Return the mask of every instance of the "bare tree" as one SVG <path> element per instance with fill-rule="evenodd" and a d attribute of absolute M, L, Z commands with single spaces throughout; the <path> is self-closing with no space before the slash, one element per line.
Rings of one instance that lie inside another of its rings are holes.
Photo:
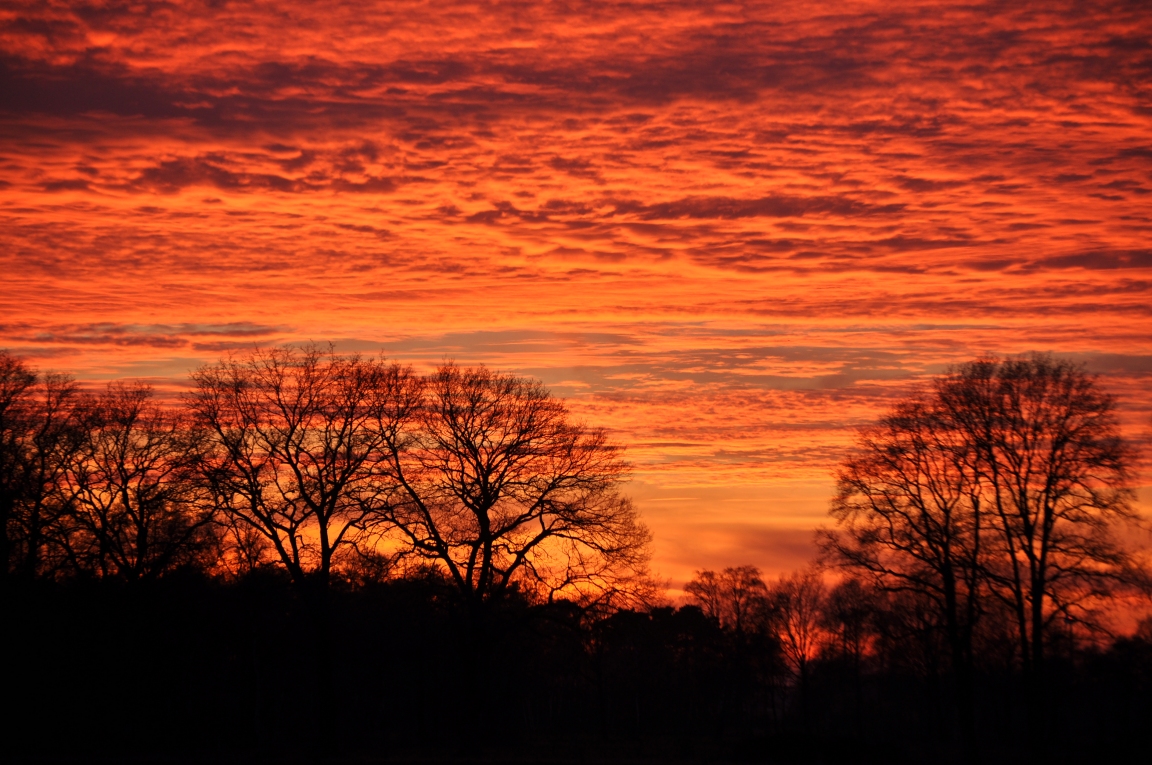
<path fill-rule="evenodd" d="M 26 404 L 37 376 L 19 359 L 12 356 L 5 351 L 0 351 L 0 519 L 3 523 L 3 570 L 0 575 L 7 575 L 14 566 L 15 547 L 23 532 L 19 510 L 25 497 L 24 485 L 25 435 L 27 427 Z"/>
<path fill-rule="evenodd" d="M 719 573 L 707 570 L 696 572 L 694 579 L 685 586 L 684 590 L 708 617 L 715 618 L 721 627 L 739 633 L 756 627 L 762 619 L 768 604 L 768 589 L 761 577 L 759 569 L 753 566 L 727 567 Z"/>
<path fill-rule="evenodd" d="M 829 648 L 837 654 L 848 659 L 857 675 L 869 650 L 874 631 L 873 617 L 880 607 L 876 591 L 863 584 L 858 579 L 848 578 L 834 585 L 829 592 L 825 602 L 822 625 L 829 637 Z"/>
<path fill-rule="evenodd" d="M 388 445 L 404 439 L 398 433 L 418 401 L 419 383 L 406 368 L 309 346 L 301 349 L 259 350 L 200 369 L 192 375 L 196 388 L 187 401 L 196 421 L 204 430 L 210 446 L 203 464 L 220 509 L 236 523 L 260 533 L 297 585 L 313 580 L 326 590 L 337 555 L 358 542 L 370 522 L 378 518 L 393 484 L 387 471 L 381 469 Z"/>
<path fill-rule="evenodd" d="M 1139 520 L 1129 505 L 1131 453 L 1120 438 L 1112 400 L 1081 367 L 1042 354 L 1002 360 L 988 357 L 962 366 L 936 380 L 930 390 L 914 393 L 875 426 L 862 430 L 856 450 L 838 471 L 839 491 L 831 511 L 839 526 L 822 537 L 829 561 L 868 577 L 883 590 L 908 592 L 931 603 L 950 645 L 964 734 L 971 736 L 972 645 L 982 616 L 998 607 L 995 597 L 1013 611 L 1021 661 L 1034 695 L 1030 708 L 1035 712 L 1046 641 L 1054 625 L 1072 622 L 1095 627 L 1094 613 L 1113 599 L 1119 588 L 1143 582 L 1135 560 L 1117 538 Z"/>
<path fill-rule="evenodd" d="M 77 442 L 75 410 L 77 387 L 70 377 L 55 373 L 38 374 L 8 352 L 0 352 L 0 512 L 3 522 L 3 575 L 13 573 L 26 577 L 39 576 L 52 573 L 62 561 L 53 553 L 51 530 L 60 516 L 58 485 L 65 465 Z"/>
<path fill-rule="evenodd" d="M 202 449 L 182 412 L 155 403 L 152 388 L 112 383 L 102 395 L 84 397 L 77 447 L 66 461 L 60 488 L 67 509 L 59 541 L 79 568 L 114 577 L 132 580 L 155 577 L 179 566 L 196 563 L 215 543 L 211 527 L 214 513 L 209 498 L 196 479 Z"/>
<path fill-rule="evenodd" d="M 998 594 L 1016 615 L 1019 647 L 1026 676 L 1041 675 L 1047 636 L 1054 624 L 1068 620 L 1093 627 L 1096 607 L 1111 600 L 1119 588 L 1140 582 L 1135 559 L 1117 539 L 1139 520 L 1129 503 L 1133 455 L 1120 436 L 1113 397 L 1099 389 L 1097 381 L 1080 366 L 1045 355 L 1036 354 L 1010 359 L 984 358 L 960 367 L 937 382 L 937 399 L 966 438 L 975 456 L 971 468 L 980 484 L 983 508 L 992 529 L 985 568 Z"/>
<path fill-rule="evenodd" d="M 806 727 L 808 721 L 808 701 L 811 666 L 821 650 L 825 637 L 823 612 L 827 594 L 822 574 L 814 565 L 781 577 L 769 592 L 771 625 L 785 660 L 798 682 L 802 718 Z"/>
<path fill-rule="evenodd" d="M 768 593 L 773 613 L 773 622 L 783 653 L 802 684 L 806 685 L 812 661 L 817 657 L 824 638 L 823 621 L 823 611 L 827 593 L 821 572 L 816 568 L 810 567 L 781 577 Z"/>
<path fill-rule="evenodd" d="M 837 474 L 837 493 L 831 512 L 840 528 L 821 533 L 826 560 L 864 578 L 883 591 L 912 593 L 932 603 L 947 637 L 955 683 L 956 708 L 965 742 L 973 735 L 973 632 L 982 613 L 981 598 L 987 591 L 984 574 L 984 519 L 980 476 L 972 469 L 976 450 L 945 408 L 928 393 L 916 393 L 899 404 L 876 425 L 861 430 L 854 453 L 843 463 Z"/>
<path fill-rule="evenodd" d="M 618 491 L 628 468 L 621 458 L 621 448 L 610 442 L 603 431 L 573 423 L 563 403 L 552 397 L 541 383 L 481 368 L 462 368 L 449 364 L 427 379 L 415 428 L 397 431 L 390 439 L 393 477 L 402 489 L 394 498 L 389 518 L 416 554 L 439 563 L 468 601 L 481 602 L 504 595 L 514 586 L 523 586 L 550 599 L 561 596 L 593 601 L 616 596 L 644 579 L 649 535 L 629 500 Z"/>
<path fill-rule="evenodd" d="M 822 608 L 821 623 L 826 635 L 825 656 L 845 662 L 851 674 L 854 700 L 853 721 L 859 732 L 863 705 L 863 668 L 865 657 L 873 651 L 876 641 L 876 618 L 881 607 L 881 593 L 855 578 L 845 578 L 830 589 Z"/>

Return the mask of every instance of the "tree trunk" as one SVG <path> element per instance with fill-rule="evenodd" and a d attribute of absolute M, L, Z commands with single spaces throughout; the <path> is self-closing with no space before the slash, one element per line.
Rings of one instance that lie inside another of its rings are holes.
<path fill-rule="evenodd" d="M 337 721 L 335 710 L 335 693 L 332 663 L 333 657 L 332 619 L 328 575 L 323 569 L 316 572 L 305 592 L 305 604 L 312 624 L 316 695 L 313 706 L 316 725 L 314 748 L 317 760 L 326 760 L 332 753 L 330 747 L 340 743 L 341 737 L 333 734 Z"/>
<path fill-rule="evenodd" d="M 8 490 L 0 490 L 0 523 L 4 524 L 0 532 L 0 563 L 4 567 L 0 571 L 0 581 L 7 581 L 12 564 L 13 545 L 9 536 L 9 523 L 15 513 L 15 500 L 12 492 Z"/>

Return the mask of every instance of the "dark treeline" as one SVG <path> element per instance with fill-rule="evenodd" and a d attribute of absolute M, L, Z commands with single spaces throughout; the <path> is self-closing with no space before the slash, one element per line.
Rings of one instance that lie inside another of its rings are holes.
<path fill-rule="evenodd" d="M 1152 707 L 1152 621 L 1124 636 L 1111 627 L 1148 593 L 1129 490 L 1134 457 L 1117 433 L 1112 400 L 1078 367 L 1041 356 L 973 361 L 908 397 L 861 436 L 840 467 L 832 528 L 821 533 L 821 557 L 809 568 L 768 583 L 751 565 L 697 572 L 680 607 L 669 605 L 647 571 L 649 535 L 620 488 L 629 468 L 605 433 L 573 422 L 565 407 L 535 381 L 450 364 L 425 377 L 397 364 L 311 348 L 254 352 L 199 369 L 179 402 L 160 403 L 148 387 L 113 384 L 97 394 L 0 353 L 0 510 L 3 514 L 6 752 L 27 760 L 184 759 L 211 761 L 442 760 L 606 760 L 824 762 L 1066 762 L 1106 757 L 1141 742 Z"/>

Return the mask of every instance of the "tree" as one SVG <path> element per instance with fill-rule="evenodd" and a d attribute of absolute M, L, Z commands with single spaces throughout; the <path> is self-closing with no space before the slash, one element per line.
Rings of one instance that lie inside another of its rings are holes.
<path fill-rule="evenodd" d="M 101 396 L 86 396 L 82 401 L 77 446 L 66 461 L 60 488 L 67 513 L 60 541 L 78 567 L 104 576 L 132 580 L 155 577 L 179 566 L 194 563 L 212 544 L 213 507 L 196 479 L 202 447 L 182 413 L 156 404 L 151 387 L 112 383 Z"/>
<path fill-rule="evenodd" d="M 399 489 L 392 497 L 388 518 L 416 554 L 441 564 L 467 602 L 478 603 L 499 598 L 518 586 L 550 599 L 561 596 L 593 601 L 616 597 L 644 578 L 649 534 L 619 487 L 627 472 L 620 447 L 610 442 L 604 432 L 572 422 L 564 404 L 550 395 L 542 383 L 482 368 L 463 368 L 448 364 L 425 380 L 421 403 L 411 426 L 389 433 L 392 477 Z"/>
<path fill-rule="evenodd" d="M 0 352 L 0 513 L 3 523 L 3 576 L 12 573 L 28 578 L 53 573 L 62 563 L 58 548 L 52 544 L 52 531 L 61 513 L 58 488 L 64 466 L 77 444 L 76 410 L 77 388 L 70 376 L 56 373 L 39 374 L 6 352 Z"/>
<path fill-rule="evenodd" d="M 856 579 L 848 578 L 836 584 L 828 593 L 824 606 L 822 626 L 829 637 L 829 648 L 836 654 L 850 661 L 855 674 L 859 675 L 861 665 L 868 651 L 870 642 L 874 632 L 873 619 L 880 607 L 875 592 Z"/>
<path fill-rule="evenodd" d="M 709 570 L 697 571 L 694 579 L 685 586 L 684 591 L 701 609 L 708 616 L 716 620 L 720 627 L 742 634 L 747 630 L 755 628 L 762 619 L 768 600 L 768 589 L 760 575 L 759 569 L 753 566 L 727 567 L 718 574 Z"/>
<path fill-rule="evenodd" d="M 1081 366 L 1035 354 L 1009 359 L 983 358 L 956 368 L 898 404 L 879 424 L 862 430 L 856 448 L 838 471 L 838 493 L 831 510 L 839 529 L 824 533 L 823 546 L 831 562 L 867 577 L 884 590 L 909 592 L 930 602 L 949 640 L 965 733 L 970 733 L 972 643 L 982 615 L 995 606 L 990 597 L 1006 604 L 1014 613 L 1021 664 L 1034 696 L 1030 708 L 1035 712 L 1046 641 L 1053 624 L 1066 618 L 1095 627 L 1094 610 L 1109 603 L 1119 588 L 1140 583 L 1134 558 L 1117 540 L 1117 534 L 1138 521 L 1129 504 L 1131 452 L 1120 437 L 1113 400 Z"/>
<path fill-rule="evenodd" d="M 726 691 L 722 696 L 726 712 L 720 716 L 718 735 L 725 725 L 735 722 L 756 706 L 754 700 L 766 690 L 770 707 L 775 715 L 778 688 L 782 680 L 786 682 L 788 673 L 781 660 L 780 649 L 771 621 L 773 613 L 768 590 L 756 566 L 727 567 L 718 573 L 710 570 L 697 571 L 695 577 L 685 585 L 684 592 L 699 609 L 722 632 L 722 657 L 713 673 Z"/>
<path fill-rule="evenodd" d="M 981 597 L 986 594 L 983 551 L 982 483 L 972 467 L 976 448 L 938 400 L 929 393 L 918 391 L 897 405 L 875 425 L 861 429 L 855 449 L 837 471 L 837 492 L 831 511 L 840 529 L 822 534 L 822 542 L 828 561 L 865 578 L 882 591 L 911 593 L 930 602 L 947 638 L 954 678 L 956 708 L 964 741 L 969 741 L 973 732 L 973 632 L 982 613 Z"/>
<path fill-rule="evenodd" d="M 798 682 L 803 725 L 808 726 L 809 686 L 811 666 L 821 650 L 825 635 L 823 627 L 825 603 L 827 592 L 821 571 L 815 565 L 788 575 L 782 575 L 769 592 L 770 624 L 783 656 Z"/>
<path fill-rule="evenodd" d="M 772 611 L 772 623 L 784 655 L 800 681 L 803 694 L 807 683 L 810 666 L 820 650 L 824 638 L 823 623 L 823 611 L 827 594 L 821 573 L 816 567 L 810 567 L 781 577 L 768 593 Z"/>
<path fill-rule="evenodd" d="M 199 369 L 192 376 L 196 387 L 187 402 L 196 423 L 203 429 L 208 447 L 202 464 L 220 510 L 235 523 L 253 530 L 265 538 L 297 586 L 313 582 L 326 591 L 338 554 L 362 541 L 364 532 L 379 515 L 393 486 L 390 474 L 383 469 L 386 446 L 403 440 L 399 428 L 412 417 L 421 385 L 407 368 L 310 346 L 299 349 L 258 350 Z"/>
<path fill-rule="evenodd" d="M 26 422 L 25 409 L 27 400 L 37 377 L 21 360 L 12 356 L 6 352 L 0 351 L 0 519 L 3 523 L 3 570 L 0 575 L 7 575 L 13 567 L 16 545 L 22 533 L 19 510 L 25 496 L 23 475 Z"/>
<path fill-rule="evenodd" d="M 863 702 L 863 666 L 865 657 L 874 646 L 876 637 L 875 622 L 881 606 L 877 592 L 854 578 L 846 578 L 832 587 L 826 596 L 821 615 L 821 625 L 826 635 L 825 656 L 836 659 L 846 664 L 852 679 L 854 722 L 859 733 Z"/>
<path fill-rule="evenodd" d="M 993 590 L 1015 614 L 1020 654 L 1026 677 L 1042 676 L 1047 638 L 1053 624 L 1066 619 L 1096 628 L 1095 607 L 1110 601 L 1119 588 L 1140 582 L 1135 560 L 1117 538 L 1139 520 L 1130 504 L 1132 452 L 1120 436 L 1114 401 L 1081 366 L 1046 355 L 1034 354 L 1010 359 L 984 358 L 964 365 L 937 381 L 936 398 L 966 439 L 974 457 L 969 468 L 981 486 L 982 509 L 995 533 L 990 535 L 984 569 L 995 586 Z"/>

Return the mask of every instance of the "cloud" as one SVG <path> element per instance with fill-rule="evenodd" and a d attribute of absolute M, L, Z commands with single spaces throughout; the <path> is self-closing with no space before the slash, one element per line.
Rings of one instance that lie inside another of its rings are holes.
<path fill-rule="evenodd" d="M 244 166 L 246 160 L 230 157 L 219 153 L 166 160 L 156 165 L 145 168 L 124 184 L 124 188 L 137 193 L 173 194 L 190 187 L 209 186 L 226 192 L 247 194 L 269 192 L 298 194 L 322 191 L 336 191 L 356 193 L 389 193 L 397 189 L 397 180 L 386 177 L 375 177 L 366 173 L 363 164 L 347 162 L 347 152 L 341 152 L 345 158 L 341 163 L 342 167 L 331 167 L 336 163 L 331 156 L 323 158 L 328 168 L 318 171 L 313 169 L 304 176 L 290 177 L 272 173 L 236 171 L 228 168 Z M 307 161 L 276 161 L 285 170 L 302 170 L 317 163 L 317 152 L 301 152 L 300 157 L 306 157 Z M 340 176 L 345 172 L 353 174 L 351 178 Z M 87 188 L 87 182 L 83 182 L 83 188 Z"/>
<path fill-rule="evenodd" d="M 1032 262 L 1028 267 L 1043 269 L 1058 269 L 1079 268 L 1097 270 L 1132 269 L 1143 269 L 1152 268 L 1152 250 L 1147 249 L 1139 250 L 1113 251 L 1104 250 L 1076 253 L 1049 257 Z"/>
<path fill-rule="evenodd" d="M 284 332 L 285 328 L 260 326 L 241 322 L 220 325 L 198 324 L 164 325 L 128 325 L 108 323 L 77 324 L 40 327 L 28 324 L 18 325 L 0 325 L 0 336 L 16 341 L 47 345 L 142 346 L 154 348 L 181 348 L 190 346 L 197 350 L 217 350 L 226 347 L 248 347 Z M 204 342 L 205 338 L 238 338 L 233 341 Z"/>
<path fill-rule="evenodd" d="M 785 195 L 773 195 L 754 199 L 736 199 L 725 197 L 692 197 L 650 205 L 628 201 L 622 201 L 615 204 L 615 213 L 620 214 L 632 214 L 644 220 L 653 220 L 687 218 L 696 219 L 730 219 L 760 217 L 782 218 L 826 214 L 849 217 L 869 215 L 890 215 L 898 213 L 905 207 L 901 204 L 873 205 L 847 198 L 819 196 L 806 197 Z"/>

